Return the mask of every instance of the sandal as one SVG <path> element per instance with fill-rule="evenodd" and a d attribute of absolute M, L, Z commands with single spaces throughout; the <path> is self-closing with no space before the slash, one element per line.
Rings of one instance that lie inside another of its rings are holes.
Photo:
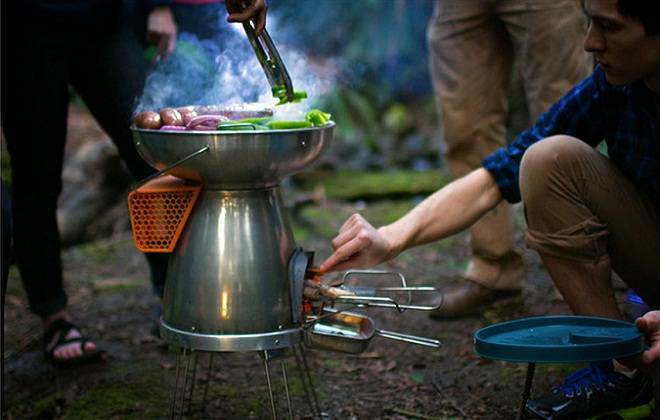
<path fill-rule="evenodd" d="M 87 337 L 82 336 L 68 339 L 66 339 L 67 335 L 73 330 L 80 332 L 80 328 L 72 323 L 60 318 L 54 321 L 44 333 L 44 353 L 47 361 L 57 367 L 71 367 L 95 361 L 103 360 L 103 356 L 105 352 L 98 349 L 87 353 L 84 349 L 85 344 L 91 340 Z M 68 359 L 61 360 L 54 357 L 54 351 L 62 346 L 73 343 L 79 343 L 82 355 Z M 47 347 L 57 333 L 59 334 L 57 339 L 50 349 Z"/>

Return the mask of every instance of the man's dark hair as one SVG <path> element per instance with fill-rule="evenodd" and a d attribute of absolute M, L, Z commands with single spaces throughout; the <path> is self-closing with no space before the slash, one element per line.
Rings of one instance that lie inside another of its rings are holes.
<path fill-rule="evenodd" d="M 656 0 L 618 0 L 618 9 L 621 14 L 641 21 L 645 29 L 646 34 L 650 36 L 660 33 L 660 1 Z"/>

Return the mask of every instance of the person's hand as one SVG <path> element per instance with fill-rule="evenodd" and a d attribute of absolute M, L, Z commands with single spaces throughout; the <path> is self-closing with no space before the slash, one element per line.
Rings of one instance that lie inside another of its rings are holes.
<path fill-rule="evenodd" d="M 258 37 L 265 28 L 267 7 L 265 0 L 225 0 L 225 5 L 229 14 L 227 18 L 227 22 L 243 22 L 254 19 L 255 33 Z"/>
<path fill-rule="evenodd" d="M 177 27 L 170 9 L 168 6 L 160 6 L 153 9 L 148 16 L 147 25 L 147 42 L 155 46 L 156 50 L 155 59 L 164 58 L 170 55 L 173 51 L 176 45 Z"/>
<path fill-rule="evenodd" d="M 636 319 L 635 323 L 637 327 L 645 336 L 647 343 L 650 347 L 641 354 L 634 357 L 619 360 L 622 364 L 648 372 L 656 372 L 660 371 L 660 309 L 648 312 L 641 317 Z"/>
<path fill-rule="evenodd" d="M 660 310 L 649 311 L 648 313 L 637 319 L 635 323 L 639 330 L 643 332 L 650 347 L 650 348 L 641 354 L 641 361 L 644 366 L 646 366 L 655 371 L 660 370 Z"/>
<path fill-rule="evenodd" d="M 353 214 L 341 227 L 338 234 L 332 241 L 332 245 L 334 252 L 320 265 L 319 270 L 323 272 L 339 270 L 345 270 L 351 268 L 365 268 L 370 267 L 387 260 L 390 256 L 392 251 L 390 243 L 385 237 L 380 230 L 377 230 L 359 214 Z"/>

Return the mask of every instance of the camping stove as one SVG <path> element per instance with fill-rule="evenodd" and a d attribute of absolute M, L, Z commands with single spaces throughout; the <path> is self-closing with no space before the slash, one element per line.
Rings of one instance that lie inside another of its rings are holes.
<path fill-rule="evenodd" d="M 172 132 L 132 128 L 136 147 L 144 160 L 159 171 L 154 177 L 169 174 L 202 187 L 170 256 L 164 295 L 160 331 L 164 339 L 181 350 L 177 364 L 177 377 L 172 412 L 183 415 L 185 406 L 191 404 L 198 352 L 209 352 L 208 371 L 212 371 L 212 355 L 216 352 L 259 352 L 263 360 L 273 417 L 277 417 L 269 370 L 269 361 L 291 350 L 295 357 L 312 411 L 320 416 L 302 343 L 321 343 L 319 347 L 335 351 L 333 338 L 305 336 L 316 332 L 310 326 L 335 314 L 319 312 L 313 317 L 305 316 L 303 295 L 313 256 L 296 245 L 283 203 L 279 183 L 283 177 L 302 171 L 314 162 L 328 146 L 333 136 L 334 122 L 322 127 L 272 131 Z M 397 303 L 389 298 L 343 293 L 335 300 L 350 306 L 377 306 L 404 309 L 435 309 Z M 403 335 L 395 339 L 435 347 L 439 346 L 438 341 Z M 283 362 L 282 371 L 290 417 L 292 412 Z M 404 281 L 403 287 L 394 289 L 410 292 Z M 337 323 L 320 327 L 335 328 Z M 372 328 L 364 333 L 373 334 Z M 366 346 L 366 340 L 358 349 Z"/>
<path fill-rule="evenodd" d="M 293 279 L 290 275 L 290 262 L 305 260 L 304 269 L 292 272 L 293 276 L 304 276 L 307 255 L 296 247 L 292 232 L 283 204 L 279 183 L 283 177 L 301 171 L 315 161 L 332 139 L 334 123 L 324 127 L 292 130 L 208 133 L 204 132 L 169 132 L 134 129 L 135 143 L 142 157 L 155 168 L 180 178 L 200 182 L 204 185 L 170 259 L 163 302 L 161 332 L 166 341 L 189 349 L 207 351 L 256 351 L 285 348 L 300 341 L 300 309 L 292 306 L 292 284 L 302 283 L 303 278 Z"/>

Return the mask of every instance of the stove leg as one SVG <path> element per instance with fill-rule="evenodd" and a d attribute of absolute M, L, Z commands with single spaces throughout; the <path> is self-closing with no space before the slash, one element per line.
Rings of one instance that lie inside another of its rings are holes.
<path fill-rule="evenodd" d="M 187 402 L 185 412 L 186 414 L 190 415 L 191 411 L 195 385 L 198 357 L 198 352 L 194 352 L 191 354 L 193 362 L 193 367 L 191 377 L 190 388 L 185 402 Z"/>
<path fill-rule="evenodd" d="M 190 369 L 190 365 L 191 357 L 187 353 L 187 349 L 184 347 L 183 356 L 185 362 L 185 366 L 183 374 L 183 385 L 181 393 L 180 412 L 180 418 L 182 418 L 185 414 L 186 390 L 188 386 L 188 372 Z"/>
<path fill-rule="evenodd" d="M 171 414 L 170 418 L 173 419 L 175 418 L 175 411 L 178 392 L 179 376 L 180 378 L 181 353 L 177 351 L 176 370 L 176 377 L 173 392 L 171 410 Z"/>
<path fill-rule="evenodd" d="M 206 382 L 204 388 L 201 406 L 201 411 L 205 416 L 206 410 L 206 403 L 208 392 L 209 387 L 211 380 L 214 352 L 209 352 L 208 364 L 208 368 L 206 378 Z"/>
<path fill-rule="evenodd" d="M 268 362 L 269 358 L 268 351 L 264 349 L 263 353 L 264 367 L 267 383 L 272 413 L 272 419 L 277 420 L 277 414 L 274 399 L 273 391 L 270 377 L 269 366 Z"/>
<path fill-rule="evenodd" d="M 316 393 L 305 355 L 304 349 L 302 345 L 298 344 L 300 355 L 296 349 L 296 346 L 291 346 L 294 355 L 305 394 L 311 411 L 318 418 L 322 418 L 322 416 Z"/>
<path fill-rule="evenodd" d="M 293 415 L 291 399 L 289 391 L 287 373 L 286 374 L 286 369 L 284 361 L 282 361 L 281 364 L 283 379 L 288 410 L 290 419 L 293 420 Z"/>

